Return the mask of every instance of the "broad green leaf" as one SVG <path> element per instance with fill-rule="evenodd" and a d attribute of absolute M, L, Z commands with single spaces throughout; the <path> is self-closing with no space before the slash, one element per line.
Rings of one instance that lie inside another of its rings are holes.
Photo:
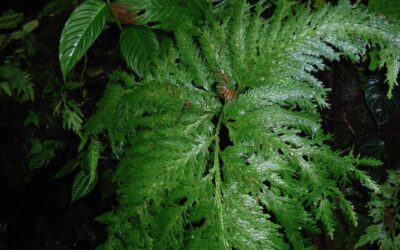
<path fill-rule="evenodd" d="M 8 12 L 3 14 L 0 18 L 0 30 L 3 29 L 12 29 L 17 27 L 19 23 L 21 23 L 23 20 L 24 14 L 11 11 Z"/>
<path fill-rule="evenodd" d="M 25 32 L 21 30 L 17 30 L 17 31 L 11 33 L 10 35 L 10 39 L 17 40 L 18 40 L 26 36 L 26 33 Z"/>
<path fill-rule="evenodd" d="M 42 152 L 43 150 L 42 144 L 41 143 L 39 139 L 35 138 L 34 137 L 31 141 L 32 146 L 30 152 L 30 154 L 38 154 Z"/>
<path fill-rule="evenodd" d="M 59 50 L 59 57 L 62 71 L 65 79 L 70 71 L 87 51 L 97 38 L 101 32 L 107 20 L 109 13 L 108 5 L 103 0 L 87 0 L 77 7 L 71 15 L 65 25 L 61 35 Z"/>
<path fill-rule="evenodd" d="M 26 118 L 23 125 L 24 127 L 30 125 L 28 124 L 32 124 L 34 125 L 38 128 L 39 128 L 40 122 L 40 118 L 39 113 L 31 110 L 30 109 L 29 114 Z"/>
<path fill-rule="evenodd" d="M 56 141 L 51 140 L 47 140 L 41 141 L 37 138 L 32 138 L 31 141 L 32 146 L 29 155 L 29 161 L 28 165 L 31 170 L 33 170 L 47 166 L 50 162 L 55 156 L 55 149 L 57 145 Z"/>
<path fill-rule="evenodd" d="M 1 82 L 0 85 L 1 89 L 9 96 L 13 95 L 12 94 L 11 88 L 10 87 L 8 83 L 6 82 Z"/>
<path fill-rule="evenodd" d="M 25 33 L 29 33 L 36 29 L 39 25 L 39 21 L 35 19 L 35 20 L 30 21 L 23 25 L 22 29 Z"/>
<path fill-rule="evenodd" d="M 95 181 L 90 181 L 90 177 L 89 176 L 86 172 L 82 170 L 76 176 L 73 182 L 72 186 L 71 199 L 71 203 L 85 196 L 92 191 L 95 186 L 97 182 L 97 171 L 95 177 Z"/>
<path fill-rule="evenodd" d="M 100 142 L 94 139 L 93 139 L 90 144 L 88 150 L 87 158 L 88 162 L 89 174 L 89 182 L 93 182 L 94 181 L 97 169 L 98 161 L 100 154 L 101 149 L 101 145 Z"/>
<path fill-rule="evenodd" d="M 59 13 L 60 13 L 68 8 L 72 5 L 75 5 L 77 1 L 75 0 L 51 0 L 53 1 L 48 1 L 41 11 L 38 16 L 38 18 L 42 18 L 46 16 L 53 16 Z"/>
<path fill-rule="evenodd" d="M 130 68 L 136 72 L 139 76 L 143 77 L 149 69 L 149 67 L 153 60 L 158 54 L 159 50 L 159 43 L 155 34 L 151 29 L 144 27 L 128 27 L 123 30 L 120 39 L 121 53 Z"/>

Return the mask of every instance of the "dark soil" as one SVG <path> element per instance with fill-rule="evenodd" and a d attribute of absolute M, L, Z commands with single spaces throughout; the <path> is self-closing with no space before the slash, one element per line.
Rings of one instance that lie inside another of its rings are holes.
<path fill-rule="evenodd" d="M 106 240 L 106 227 L 94 221 L 96 217 L 111 209 L 111 201 L 103 199 L 98 186 L 86 197 L 70 204 L 71 186 L 74 178 L 74 174 L 58 179 L 53 178 L 56 172 L 70 159 L 74 156 L 79 140 L 75 134 L 66 132 L 61 127 L 59 117 L 54 116 L 50 106 L 52 96 L 40 96 L 49 78 L 55 77 L 62 79 L 58 59 L 58 47 L 59 39 L 63 26 L 72 10 L 68 10 L 53 17 L 46 17 L 40 20 L 40 25 L 35 34 L 35 53 L 22 62 L 21 67 L 29 73 L 35 85 L 36 98 L 34 103 L 20 104 L 1 100 L 1 107 L 7 107 L 7 110 L 1 108 L 0 139 L 0 249 L 20 250 L 35 249 L 41 250 L 64 249 L 93 249 Z M 83 68 L 88 69 L 102 65 L 102 73 L 93 77 L 83 75 L 85 90 L 90 93 L 91 98 L 82 111 L 87 115 L 94 111 L 96 102 L 101 96 L 107 81 L 106 75 L 123 64 L 118 52 L 118 34 L 113 28 L 107 27 L 101 36 L 87 54 L 87 63 L 83 62 L 78 64 L 73 75 L 79 79 Z M 26 165 L 28 161 L 26 157 L 30 149 L 29 137 L 58 140 L 64 142 L 64 146 L 56 152 L 56 156 L 46 168 L 32 171 Z M 24 12 L 26 16 L 31 16 L 33 20 L 46 1 L 33 1 L 28 4 L 24 1 L 1 1 L 1 9 L 11 9 Z M 22 124 L 29 109 L 39 110 L 44 114 L 41 118 L 41 123 L 48 125 L 39 129 L 23 127 Z M 0 54 L 2 60 L 11 54 L 20 45 L 16 43 L 9 46 Z M 106 162 L 99 166 L 100 170 L 104 169 Z"/>

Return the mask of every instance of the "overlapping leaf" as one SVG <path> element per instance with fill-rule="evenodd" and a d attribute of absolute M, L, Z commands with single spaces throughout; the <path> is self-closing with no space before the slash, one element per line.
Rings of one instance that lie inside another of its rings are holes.
<path fill-rule="evenodd" d="M 159 44 L 157 38 L 155 34 L 151 29 L 144 27 L 128 27 L 122 31 L 120 39 L 121 53 L 130 68 L 136 72 L 140 76 L 144 76 L 148 72 L 149 68 L 158 54 L 159 48 Z"/>
<path fill-rule="evenodd" d="M 94 182 L 93 180 L 92 182 L 91 179 L 89 175 L 83 170 L 81 170 L 75 177 L 75 178 L 72 185 L 71 198 L 71 203 L 85 196 L 92 191 L 96 184 L 98 175 L 96 171 Z"/>
<path fill-rule="evenodd" d="M 97 38 L 101 32 L 107 20 L 109 13 L 109 7 L 103 0 L 87 0 L 77 7 L 71 15 L 65 25 L 61 35 L 59 50 L 59 57 L 62 71 L 65 79 L 71 70 L 82 57 Z"/>
<path fill-rule="evenodd" d="M 210 6 L 207 0 L 190 0 L 186 1 L 178 0 L 149 0 L 145 1 L 137 0 L 120 0 L 116 2 L 127 6 L 131 12 L 138 13 L 138 15 L 135 19 L 137 24 L 143 24 L 158 28 L 169 30 L 176 28 L 179 25 L 193 25 L 193 22 L 200 21 L 204 14 Z"/>
<path fill-rule="evenodd" d="M 89 183 L 92 183 L 95 179 L 96 174 L 97 170 L 98 161 L 100 156 L 101 146 L 100 142 L 94 139 L 93 139 L 90 144 L 88 150 L 87 158 L 88 162 L 89 176 Z"/>

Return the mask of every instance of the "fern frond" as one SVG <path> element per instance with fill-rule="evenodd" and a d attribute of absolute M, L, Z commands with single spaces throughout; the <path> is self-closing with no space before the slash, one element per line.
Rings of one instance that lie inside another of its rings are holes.
<path fill-rule="evenodd" d="M 329 237 L 333 239 L 334 227 L 333 214 L 333 210 L 334 208 L 331 202 L 325 199 L 322 199 L 319 204 L 319 205 L 316 210 L 316 217 L 320 220 L 321 220 L 324 225 L 325 225 L 327 230 L 327 235 L 328 233 Z"/>
<path fill-rule="evenodd" d="M 94 134 L 98 134 L 102 132 L 108 132 L 111 145 L 115 145 L 117 141 L 124 142 L 124 132 L 120 133 L 116 132 L 118 130 L 115 128 L 118 124 L 114 123 L 116 118 L 115 118 L 119 110 L 118 107 L 120 101 L 124 94 L 123 88 L 116 84 L 112 83 L 121 80 L 125 82 L 126 75 L 120 74 L 115 73 L 112 78 L 113 82 L 108 85 L 105 91 L 101 100 L 97 104 L 97 110 L 95 114 L 91 116 L 89 120 L 84 124 L 84 130 L 80 146 L 79 145 L 80 151 L 85 146 L 88 140 L 90 135 Z"/>
<path fill-rule="evenodd" d="M 367 48 L 376 46 L 381 48 L 380 55 L 380 66 L 386 66 L 388 71 L 387 78 L 389 86 L 388 96 L 390 97 L 392 89 L 397 84 L 396 79 L 399 72 L 400 48 L 400 37 L 397 26 L 390 24 L 383 18 L 367 13 L 367 11 L 352 5 L 347 1 L 340 1 L 337 6 L 331 6 L 327 5 L 314 13 L 302 8 L 298 9 L 297 14 L 293 16 L 289 16 L 276 32 L 271 30 L 273 39 L 269 39 L 265 45 L 268 49 L 266 55 L 262 57 L 269 66 L 266 75 L 282 74 L 292 79 L 303 80 L 307 81 L 311 83 L 318 84 L 318 82 L 310 73 L 323 68 L 325 63 L 319 58 L 325 58 L 331 60 L 339 59 L 340 54 L 357 61 L 365 54 Z"/>
<path fill-rule="evenodd" d="M 7 84 L 7 89 L 8 95 L 14 95 L 22 101 L 33 101 L 35 96 L 34 93 L 34 86 L 30 79 L 29 74 L 25 72 L 15 65 L 9 64 L 0 65 L 0 80 L 6 82 L 2 82 L 1 85 Z"/>
<path fill-rule="evenodd" d="M 288 238 L 294 249 L 302 249 L 310 243 L 303 239 L 302 232 L 306 231 L 307 232 L 316 233 L 320 232 L 311 214 L 305 210 L 301 201 L 302 200 L 290 200 L 290 198 L 281 196 L 277 190 L 266 191 L 262 197 L 262 201 L 268 209 L 277 215 L 277 219 L 280 225 L 284 226 L 285 233 Z M 281 211 L 285 211 L 285 214 L 280 212 Z"/>
<path fill-rule="evenodd" d="M 367 228 L 365 234 L 361 236 L 355 247 L 358 248 L 364 245 L 371 244 L 377 242 L 380 250 L 393 249 L 399 249 L 400 245 L 400 235 L 399 231 L 400 219 L 400 211 L 399 213 L 400 203 L 398 198 L 400 193 L 400 185 L 399 183 L 400 171 L 388 171 L 388 178 L 384 184 L 380 187 L 381 193 L 374 193 L 371 198 L 368 204 L 369 211 L 369 215 L 374 223 Z"/>
<path fill-rule="evenodd" d="M 362 158 L 357 158 L 356 161 L 357 165 L 363 165 L 377 167 L 381 166 L 383 164 L 382 161 L 378 160 L 368 157 L 364 157 Z"/>
<path fill-rule="evenodd" d="M 73 131 L 77 134 L 80 135 L 81 133 L 81 129 L 83 120 L 83 114 L 80 109 L 78 105 L 75 101 L 71 100 L 68 100 L 64 101 L 64 104 L 62 112 L 62 124 L 63 128 L 69 129 Z"/>
<path fill-rule="evenodd" d="M 327 137 L 322 133 L 318 108 L 328 106 L 325 100 L 327 91 L 312 73 L 325 67 L 324 60 L 337 60 L 343 55 L 357 60 L 375 40 L 389 54 L 381 62 L 395 70 L 390 63 L 392 59 L 398 60 L 399 47 L 395 42 L 398 36 L 393 25 L 385 22 L 380 25 L 371 21 L 376 18 L 343 0 L 336 6 L 326 6 L 315 12 L 288 1 L 279 1 L 275 16 L 269 20 L 264 20 L 259 16 L 267 6 L 262 2 L 253 7 L 242 0 L 223 5 L 230 10 L 220 23 L 212 19 L 198 32 L 179 29 L 174 31 L 176 46 L 169 40 L 161 45 L 161 57 L 153 74 L 146 77 L 138 85 L 125 88 L 110 84 L 98 106 L 98 110 L 85 127 L 85 132 L 95 134 L 107 131 L 125 142 L 124 154 L 120 161 L 114 179 L 118 186 L 119 209 L 101 219 L 109 225 L 109 239 L 104 246 L 125 249 L 266 249 L 312 248 L 311 244 L 302 232 L 318 232 L 323 224 L 330 237 L 334 236 L 334 211 L 340 207 L 355 225 L 356 219 L 351 203 L 346 200 L 339 187 L 355 179 L 378 193 L 379 188 L 364 171 L 357 168 L 357 163 L 376 164 L 372 161 L 361 161 L 352 155 L 345 156 L 333 151 L 324 143 Z M 220 93 L 224 89 L 235 93 L 233 98 L 226 98 Z M 352 25 L 358 25 L 361 30 L 353 30 Z"/>

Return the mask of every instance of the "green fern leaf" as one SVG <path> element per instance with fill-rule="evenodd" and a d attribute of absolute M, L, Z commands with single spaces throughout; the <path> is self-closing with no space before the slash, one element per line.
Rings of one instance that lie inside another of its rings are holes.
<path fill-rule="evenodd" d="M 318 208 L 317 209 L 316 215 L 318 219 L 319 219 L 323 222 L 327 229 L 327 233 L 332 240 L 333 238 L 334 231 L 333 212 L 333 208 L 331 202 L 328 201 L 324 199 L 325 200 L 321 200 Z"/>
<path fill-rule="evenodd" d="M 372 190 L 377 193 L 381 192 L 379 187 L 368 175 L 365 171 L 356 169 L 358 170 L 354 170 L 355 177 L 360 180 L 361 183 L 366 187 Z"/>
<path fill-rule="evenodd" d="M 400 236 L 399 232 L 400 215 L 399 211 L 400 203 L 398 198 L 400 193 L 400 185 L 399 183 L 400 171 L 389 170 L 388 173 L 388 177 L 385 183 L 381 187 L 381 193 L 374 193 L 368 204 L 369 212 L 369 216 L 372 217 L 373 224 L 366 229 L 365 234 L 361 236 L 355 247 L 358 248 L 369 243 L 372 244 L 377 241 L 380 250 L 399 249 L 400 245 Z"/>
<path fill-rule="evenodd" d="M 34 101 L 35 95 L 33 87 L 34 86 L 30 79 L 30 75 L 25 72 L 15 65 L 9 64 L 0 65 L 0 79 L 7 81 L 2 84 L 1 88 L 9 95 L 14 95 L 22 101 Z"/>
<path fill-rule="evenodd" d="M 363 165 L 377 167 L 381 166 L 383 164 L 382 161 L 372 158 L 366 157 L 361 158 L 357 159 L 357 164 L 359 165 Z"/>
<path fill-rule="evenodd" d="M 160 59 L 155 62 L 155 70 L 145 76 L 139 84 L 122 89 L 114 82 L 110 83 L 100 103 L 110 103 L 100 106 L 90 123 L 94 134 L 109 130 L 114 137 L 124 138 L 124 152 L 113 179 L 117 186 L 119 207 L 103 220 L 109 224 L 109 239 L 103 246 L 133 249 L 312 249 L 312 244 L 303 236 L 325 230 L 332 239 L 334 235 L 335 210 L 340 207 L 353 224 L 357 222 L 353 208 L 339 188 L 354 179 L 376 192 L 380 190 L 367 174 L 355 166 L 358 162 L 375 165 L 375 161 L 360 161 L 352 155 L 342 156 L 323 143 L 328 137 L 323 134 L 317 109 L 326 106 L 326 90 L 312 73 L 325 68 L 324 60 L 336 60 L 343 56 L 358 60 L 366 51 L 371 39 L 376 39 L 389 56 L 380 57 L 383 63 L 395 70 L 388 62 L 399 55 L 396 27 L 386 22 L 378 24 L 374 16 L 342 0 L 337 6 L 325 6 L 314 12 L 304 7 L 293 8 L 294 2 L 280 0 L 275 14 L 269 21 L 259 17 L 266 7 L 263 1 L 253 7 L 246 2 L 237 0 L 223 5 L 226 14 L 218 22 L 212 19 L 194 35 L 183 28 L 174 30 L 176 45 L 169 40 L 161 45 Z M 92 122 L 107 120 L 107 128 Z"/>
<path fill-rule="evenodd" d="M 344 195 L 339 195 L 340 199 L 340 207 L 343 211 L 346 216 L 348 216 L 348 217 L 354 226 L 357 226 L 358 224 L 358 218 L 356 212 L 354 211 L 354 207 L 351 202 L 345 199 Z"/>
<path fill-rule="evenodd" d="M 107 20 L 109 13 L 109 7 L 103 0 L 87 0 L 76 8 L 69 18 L 64 27 L 61 35 L 59 49 L 59 55 L 60 63 L 63 74 L 65 80 L 68 74 L 97 38 L 101 32 Z"/>
<path fill-rule="evenodd" d="M 159 48 L 159 44 L 157 38 L 155 34 L 152 30 L 145 27 L 128 27 L 122 31 L 120 39 L 121 53 L 130 68 L 136 72 L 139 76 L 143 77 L 148 71 L 150 66 L 154 61 L 158 54 Z"/>
<path fill-rule="evenodd" d="M 63 128 L 72 130 L 73 131 L 79 135 L 80 135 L 81 131 L 83 115 L 78 105 L 78 104 L 74 102 L 76 101 L 70 100 L 64 102 L 64 106 L 62 112 L 62 124 Z"/>
<path fill-rule="evenodd" d="M 124 97 L 124 92 L 123 88 L 116 84 L 108 84 L 106 89 L 101 100 L 97 104 L 97 109 L 96 113 L 89 118 L 85 125 L 83 130 L 83 134 L 82 139 L 78 151 L 81 151 L 85 146 L 89 139 L 92 134 L 97 134 L 103 132 L 108 132 L 109 138 L 111 144 L 113 149 L 115 144 L 124 141 L 125 134 L 121 133 L 118 126 L 113 126 L 116 119 L 122 115 L 119 112 L 119 107 L 121 99 Z M 113 80 L 117 82 L 119 80 L 116 74 Z"/>

